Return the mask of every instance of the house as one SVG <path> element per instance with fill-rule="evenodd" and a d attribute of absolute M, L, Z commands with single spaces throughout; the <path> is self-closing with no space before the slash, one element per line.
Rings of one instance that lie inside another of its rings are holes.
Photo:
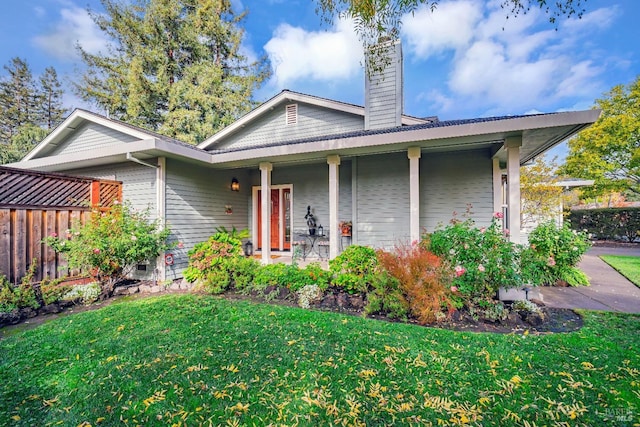
<path fill-rule="evenodd" d="M 364 107 L 285 90 L 195 147 L 85 110 L 76 110 L 20 162 L 11 166 L 123 181 L 123 196 L 137 208 L 150 208 L 156 217 L 164 218 L 184 248 L 172 250 L 173 265 L 158 262 L 159 277 L 176 278 L 187 265 L 186 251 L 209 236 L 220 226 L 250 229 L 254 246 L 260 250 L 263 263 L 271 262 L 271 254 L 290 254 L 297 235 L 307 233 L 307 206 L 328 235 L 329 258 L 337 256 L 341 246 L 338 223 L 345 220 L 353 223 L 352 243 L 380 247 L 418 240 L 423 229 L 430 231 L 448 221 L 454 211 L 463 213 L 470 203 L 477 225 L 487 225 L 496 211 L 502 210 L 504 192 L 508 208 L 505 220 L 514 241 L 520 240 L 520 205 L 519 166 L 593 123 L 600 116 L 597 110 L 442 121 L 434 117 L 420 118 L 403 114 L 402 61 L 400 41 L 389 45 L 391 60 L 384 70 L 367 78 Z"/>

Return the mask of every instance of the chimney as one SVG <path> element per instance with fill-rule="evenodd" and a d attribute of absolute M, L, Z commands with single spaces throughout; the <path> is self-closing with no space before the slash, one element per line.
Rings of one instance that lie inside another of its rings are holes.
<path fill-rule="evenodd" d="M 370 71 L 368 62 L 365 74 L 365 130 L 388 128 L 401 126 L 401 118 L 403 111 L 403 70 L 401 40 L 385 41 L 376 47 L 373 59 L 377 69 Z"/>

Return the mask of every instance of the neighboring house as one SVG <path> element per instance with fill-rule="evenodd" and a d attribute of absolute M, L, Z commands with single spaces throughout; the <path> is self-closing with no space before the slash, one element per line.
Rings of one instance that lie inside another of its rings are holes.
<path fill-rule="evenodd" d="M 519 240 L 520 203 L 519 168 L 523 164 L 593 123 L 600 115 L 596 110 L 447 121 L 406 116 L 402 112 L 402 59 L 400 42 L 392 44 L 393 59 L 386 69 L 366 82 L 366 101 L 363 107 L 285 90 L 196 147 L 82 110 L 76 110 L 15 167 L 89 176 L 123 181 L 123 196 L 137 208 L 151 208 L 155 215 L 165 219 L 184 248 L 172 250 L 176 262 L 170 267 L 158 262 L 159 277 L 178 278 L 187 263 L 186 251 L 196 243 L 207 239 L 220 226 L 250 229 L 254 246 L 261 251 L 263 263 L 271 262 L 271 254 L 289 254 L 297 233 L 305 232 L 307 205 L 329 236 L 329 255 L 335 257 L 340 249 L 339 221 L 353 221 L 352 243 L 389 248 L 398 243 L 418 240 L 423 230 L 431 231 L 449 221 L 454 211 L 463 214 L 470 203 L 477 225 L 488 225 L 494 212 L 502 209 L 502 176 L 505 169 L 508 177 L 507 218 L 515 241 Z M 239 184 L 239 191 L 232 191 L 231 182 Z"/>

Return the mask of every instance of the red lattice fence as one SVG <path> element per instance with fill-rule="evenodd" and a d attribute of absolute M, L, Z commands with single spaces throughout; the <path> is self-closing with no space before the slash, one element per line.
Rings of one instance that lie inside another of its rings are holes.
<path fill-rule="evenodd" d="M 54 234 L 62 235 L 77 221 L 84 223 L 90 216 L 90 206 L 97 206 L 102 210 L 107 210 L 116 200 L 122 202 L 122 183 L 117 181 L 100 180 L 9 168 L 0 166 L 0 274 L 4 275 L 13 283 L 19 282 L 33 261 L 37 266 L 34 280 L 39 281 L 46 277 L 55 278 L 79 274 L 79 272 L 66 270 L 64 259 L 42 242 L 43 237 Z"/>

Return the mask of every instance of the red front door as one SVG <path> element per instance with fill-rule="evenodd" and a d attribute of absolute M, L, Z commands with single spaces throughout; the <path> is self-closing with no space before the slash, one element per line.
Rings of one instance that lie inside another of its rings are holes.
<path fill-rule="evenodd" d="M 270 211 L 271 235 L 270 244 L 272 250 L 285 250 L 290 249 L 290 228 L 288 224 L 290 220 L 289 216 L 290 208 L 290 188 L 282 189 L 271 189 Z M 262 249 L 262 211 L 261 207 L 262 197 L 261 190 L 258 190 L 257 198 L 258 248 Z M 283 237 L 282 248 L 280 242 L 281 234 Z"/>

